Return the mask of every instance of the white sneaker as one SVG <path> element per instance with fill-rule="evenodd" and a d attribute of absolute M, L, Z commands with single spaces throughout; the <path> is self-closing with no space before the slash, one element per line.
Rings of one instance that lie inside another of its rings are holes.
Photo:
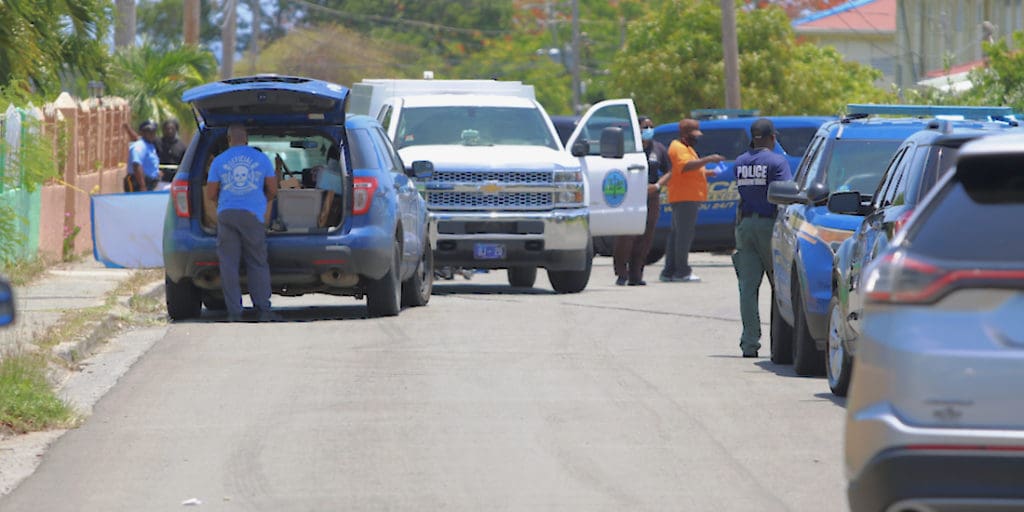
<path fill-rule="evenodd" d="M 678 281 L 683 282 L 701 282 L 701 278 L 695 274 L 692 273 L 688 275 L 678 279 Z"/>

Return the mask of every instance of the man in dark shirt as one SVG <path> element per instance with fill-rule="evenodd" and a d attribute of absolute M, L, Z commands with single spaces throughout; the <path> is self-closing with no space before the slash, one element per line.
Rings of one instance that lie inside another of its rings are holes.
<path fill-rule="evenodd" d="M 186 144 L 179 139 L 178 135 L 180 128 L 178 121 L 174 117 L 164 121 L 161 125 L 161 137 L 157 144 L 157 152 L 159 157 L 159 161 L 165 178 L 172 178 L 175 172 L 177 167 L 180 163 L 187 148 Z M 170 179 L 166 179 L 163 181 L 170 181 Z"/>
<path fill-rule="evenodd" d="M 771 260 L 771 237 L 777 207 L 767 201 L 767 190 L 771 182 L 792 179 L 788 161 L 783 155 L 774 152 L 776 134 L 773 123 L 768 119 L 760 118 L 751 125 L 751 149 L 737 158 L 735 164 L 736 183 L 740 198 L 737 225 L 735 229 L 736 251 L 732 257 L 738 281 L 740 308 L 743 329 L 740 342 L 743 357 L 758 357 L 761 333 L 758 305 L 759 290 L 763 277 L 767 274 L 769 283 L 773 282 Z"/>
<path fill-rule="evenodd" d="M 639 117 L 643 148 L 648 160 L 648 193 L 646 227 L 643 234 L 630 236 L 617 236 L 613 252 L 614 269 L 617 277 L 616 285 L 642 286 L 646 284 L 643 279 L 643 268 L 646 262 L 646 257 L 652 244 L 654 231 L 660 211 L 658 181 L 661 175 L 672 170 L 666 147 L 653 139 L 654 124 L 649 117 Z"/>

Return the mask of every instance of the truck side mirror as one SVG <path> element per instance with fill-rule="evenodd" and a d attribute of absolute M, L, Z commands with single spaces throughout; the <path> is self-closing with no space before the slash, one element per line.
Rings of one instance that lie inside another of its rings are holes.
<path fill-rule="evenodd" d="M 621 159 L 624 155 L 624 137 L 622 127 L 606 127 L 601 131 L 600 146 L 600 153 L 602 158 L 608 158 Z"/>
<path fill-rule="evenodd" d="M 768 202 L 778 205 L 789 205 L 806 201 L 806 196 L 801 193 L 795 181 L 774 181 L 769 184 L 768 191 Z"/>
<path fill-rule="evenodd" d="M 573 144 L 571 148 L 571 154 L 575 157 L 583 157 L 588 155 L 589 151 L 589 143 L 581 138 L 576 140 Z"/>
<path fill-rule="evenodd" d="M 422 160 L 418 161 L 414 161 L 411 168 L 412 176 L 418 179 L 426 179 L 431 177 L 434 171 L 434 167 L 431 161 Z"/>
<path fill-rule="evenodd" d="M 808 204 L 815 205 L 824 204 L 828 199 L 830 192 L 827 185 L 823 183 L 813 183 L 807 187 L 806 198 Z"/>
<path fill-rule="evenodd" d="M 13 323 L 15 319 L 15 304 L 13 290 L 10 283 L 0 277 L 0 326 L 8 325 Z"/>

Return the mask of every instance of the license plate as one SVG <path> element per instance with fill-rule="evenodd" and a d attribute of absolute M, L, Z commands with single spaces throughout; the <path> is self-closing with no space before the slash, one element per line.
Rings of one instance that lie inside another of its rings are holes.
<path fill-rule="evenodd" d="M 483 260 L 505 259 L 505 246 L 501 244 L 478 243 L 474 245 L 474 259 Z"/>

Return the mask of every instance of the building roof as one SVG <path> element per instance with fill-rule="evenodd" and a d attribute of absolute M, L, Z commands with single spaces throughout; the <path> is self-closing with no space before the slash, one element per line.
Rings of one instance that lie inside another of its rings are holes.
<path fill-rule="evenodd" d="M 884 34 L 895 34 L 896 27 L 897 0 L 853 0 L 842 5 L 826 10 L 818 12 L 794 21 L 793 26 L 798 33 L 815 32 L 877 33 Z"/>

